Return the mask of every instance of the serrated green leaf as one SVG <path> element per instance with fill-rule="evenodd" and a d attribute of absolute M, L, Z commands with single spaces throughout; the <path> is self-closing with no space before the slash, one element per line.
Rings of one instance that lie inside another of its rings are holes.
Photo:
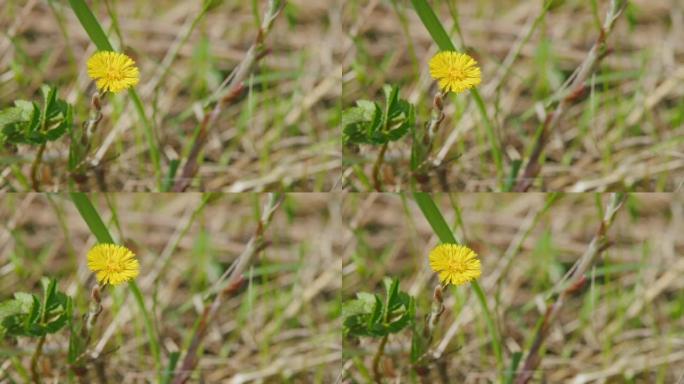
<path fill-rule="evenodd" d="M 11 299 L 4 301 L 0 304 L 0 323 L 5 318 L 11 316 L 21 313 L 22 309 L 22 304 L 19 300 Z"/>
<path fill-rule="evenodd" d="M 15 293 L 14 294 L 15 300 L 19 301 L 22 305 L 26 312 L 28 312 L 33 302 L 34 295 L 28 293 L 22 292 L 17 292 Z"/>
<path fill-rule="evenodd" d="M 365 115 L 365 109 L 358 107 L 353 107 L 343 111 L 341 121 L 343 127 L 347 126 L 368 120 Z"/>
<path fill-rule="evenodd" d="M 369 313 L 368 307 L 366 302 L 356 299 L 358 300 L 353 300 L 343 303 L 342 308 L 342 312 L 341 310 L 342 317 L 348 317 L 354 315 Z"/>
<path fill-rule="evenodd" d="M 368 321 L 369 327 L 373 327 L 382 321 L 382 317 L 384 309 L 383 303 L 378 296 L 374 296 L 374 306 Z"/>
<path fill-rule="evenodd" d="M 368 100 L 362 100 L 364 99 L 360 100 L 356 101 L 357 106 L 363 110 L 366 114 L 367 118 L 368 121 L 372 120 L 372 117 L 376 110 L 376 103 L 373 102 Z"/>
<path fill-rule="evenodd" d="M 23 121 L 23 109 L 16 107 L 10 107 L 0 111 L 0 127 L 3 127 L 7 125 L 17 123 Z"/>
<path fill-rule="evenodd" d="M 16 107 L 21 109 L 24 113 L 24 116 L 25 120 L 30 120 L 31 117 L 34 112 L 35 107 L 35 103 L 29 101 L 23 100 L 17 100 L 14 102 Z"/>

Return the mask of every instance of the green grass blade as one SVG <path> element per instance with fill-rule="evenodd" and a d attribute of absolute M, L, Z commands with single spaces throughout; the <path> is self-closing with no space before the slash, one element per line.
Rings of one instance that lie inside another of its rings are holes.
<path fill-rule="evenodd" d="M 500 189 L 503 188 L 504 182 L 502 175 L 504 174 L 503 163 L 503 156 L 500 145 L 498 143 L 498 138 L 495 132 L 494 127 L 489 117 L 483 100 L 478 90 L 474 88 L 470 92 L 475 100 L 475 101 L 484 123 L 486 133 L 490 142 L 491 150 L 497 173 L 497 179 Z"/>
<path fill-rule="evenodd" d="M 83 193 L 71 193 L 70 195 L 73 202 L 81 216 L 88 226 L 91 232 L 96 238 L 99 243 L 108 243 L 113 244 L 115 243 L 104 223 L 87 196 Z"/>
<path fill-rule="evenodd" d="M 129 282 L 129 288 L 143 316 L 143 320 L 150 343 L 150 350 L 155 361 L 155 365 L 158 376 L 158 381 L 161 381 L 161 357 L 159 339 L 156 335 L 157 334 L 151 317 L 147 309 L 141 292 L 134 279 Z"/>
<path fill-rule="evenodd" d="M 440 211 L 429 194 L 422 192 L 418 192 L 413 195 L 424 216 L 431 226 L 442 243 L 458 243 L 454 235 Z M 504 364 L 503 361 L 503 351 L 500 337 L 493 318 L 489 309 L 485 295 L 477 280 L 471 281 L 471 286 L 480 304 L 484 317 L 491 339 L 492 347 L 494 351 L 497 362 L 497 370 L 499 373 L 501 381 L 503 381 Z"/>
<path fill-rule="evenodd" d="M 95 236 L 99 243 L 106 243 L 115 244 L 114 240 L 99 214 L 86 194 L 82 193 L 70 193 L 70 196 L 81 216 L 88 226 L 92 234 Z M 159 341 L 152 319 L 147 309 L 141 292 L 135 280 L 131 280 L 128 284 L 130 290 L 143 316 L 143 320 L 148 336 L 150 348 L 154 359 L 158 375 L 158 379 L 161 379 L 161 359 Z"/>
<path fill-rule="evenodd" d="M 69 0 L 69 4 L 92 41 L 99 50 L 106 51 L 114 51 L 114 50 L 99 22 L 97 20 L 91 10 L 83 0 Z"/>
<path fill-rule="evenodd" d="M 426 0 L 411 0 L 415 10 L 424 25 L 440 49 L 440 50 L 453 51 L 457 50 L 455 46 L 431 7 Z"/>
<path fill-rule="evenodd" d="M 132 100 L 136 110 L 143 124 L 144 132 L 150 151 L 150 155 L 154 169 L 156 181 L 159 191 L 161 191 L 163 187 L 161 166 L 160 157 L 160 152 L 152 124 L 146 114 L 141 100 L 135 89 L 129 89 L 129 94 Z"/>
<path fill-rule="evenodd" d="M 516 373 L 521 359 L 522 357 L 522 353 L 520 352 L 513 352 L 512 357 L 509 369 L 506 373 L 504 384 L 512 384 Z"/>
<path fill-rule="evenodd" d="M 459 244 L 452 231 L 429 194 L 424 192 L 415 192 L 414 197 L 416 202 L 419 206 L 425 217 L 442 243 L 450 243 Z"/>

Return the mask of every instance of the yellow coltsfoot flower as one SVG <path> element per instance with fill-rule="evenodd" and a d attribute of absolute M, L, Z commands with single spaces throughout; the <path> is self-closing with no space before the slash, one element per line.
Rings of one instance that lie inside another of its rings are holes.
<path fill-rule="evenodd" d="M 440 281 L 445 284 L 463 285 L 481 276 L 481 265 L 476 253 L 468 247 L 462 245 L 445 243 L 439 245 L 432 250 L 429 255 L 429 262 L 430 266 L 439 276 Z"/>
<path fill-rule="evenodd" d="M 106 284 L 117 285 L 128 281 L 138 276 L 139 272 L 139 262 L 137 261 L 133 252 L 124 246 L 113 244 L 98 244 L 89 251 L 87 256 L 88 264 L 88 268 L 95 273 L 99 283 Z"/>
<path fill-rule="evenodd" d="M 466 54 L 452 51 L 444 51 L 436 54 L 429 62 L 429 69 L 431 77 L 438 81 L 439 86 L 443 91 L 460 93 L 479 85 L 481 81 L 481 71 L 476 62 L 473 58 Z"/>
<path fill-rule="evenodd" d="M 122 53 L 107 51 L 101 51 L 94 54 L 87 62 L 87 70 L 89 77 L 96 81 L 97 89 L 116 93 L 137 85 L 139 81 L 139 71 L 132 59 L 126 55 Z"/>

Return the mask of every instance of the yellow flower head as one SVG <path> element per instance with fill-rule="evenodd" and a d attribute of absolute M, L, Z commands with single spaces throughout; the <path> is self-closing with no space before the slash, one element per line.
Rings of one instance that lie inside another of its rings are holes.
<path fill-rule="evenodd" d="M 114 244 L 98 244 L 89 251 L 87 257 L 89 269 L 96 273 L 97 281 L 104 284 L 118 285 L 137 277 L 139 273 L 139 263 L 135 258 L 135 254 L 126 247 Z"/>
<path fill-rule="evenodd" d="M 429 253 L 429 262 L 432 269 L 439 274 L 439 278 L 441 282 L 447 284 L 462 285 L 478 278 L 481 274 L 481 265 L 476 253 L 468 247 L 457 244 L 440 244 Z"/>
<path fill-rule="evenodd" d="M 138 84 L 139 80 L 139 71 L 132 59 L 126 55 L 121 53 L 108 51 L 101 51 L 96 53 L 88 60 L 87 65 L 88 73 L 89 77 L 96 81 L 98 89 L 111 92 L 116 93 L 134 86 Z"/>
<path fill-rule="evenodd" d="M 430 74 L 434 79 L 438 81 L 439 87 L 446 92 L 453 92 L 460 93 L 476 86 L 481 83 L 481 71 L 476 62 L 473 58 L 466 54 L 450 51 L 444 51 L 436 54 L 429 62 L 429 68 Z"/>

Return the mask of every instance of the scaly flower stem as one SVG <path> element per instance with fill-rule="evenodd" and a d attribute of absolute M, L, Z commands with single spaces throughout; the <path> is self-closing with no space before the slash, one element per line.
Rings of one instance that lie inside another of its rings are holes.
<path fill-rule="evenodd" d="M 446 243 L 459 244 L 449 226 L 438 208 L 429 194 L 422 192 L 416 192 L 414 195 L 415 200 L 426 219 L 441 242 Z M 490 334 L 492 347 L 494 351 L 497 362 L 497 370 L 502 381 L 504 372 L 503 357 L 503 352 L 500 337 L 494 320 L 483 291 L 477 281 L 472 281 L 471 286 L 480 304 Z"/>

